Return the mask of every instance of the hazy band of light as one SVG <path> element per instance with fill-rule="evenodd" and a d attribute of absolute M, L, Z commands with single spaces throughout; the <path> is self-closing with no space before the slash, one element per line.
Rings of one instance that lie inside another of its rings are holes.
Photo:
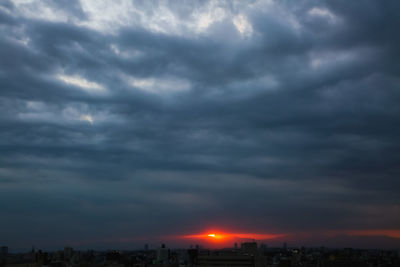
<path fill-rule="evenodd" d="M 373 230 L 354 230 L 348 231 L 348 233 L 346 234 L 353 236 L 385 236 L 393 238 L 400 238 L 400 230 L 396 229 L 392 230 L 384 229 L 375 229 Z"/>
<path fill-rule="evenodd" d="M 249 233 L 226 233 L 211 232 L 207 233 L 200 234 L 184 235 L 179 238 L 186 239 L 236 239 L 234 238 L 243 239 L 250 239 L 261 240 L 272 239 L 282 237 L 287 235 L 285 234 L 271 234 Z M 215 235 L 214 237 L 210 237 L 210 233 Z"/>

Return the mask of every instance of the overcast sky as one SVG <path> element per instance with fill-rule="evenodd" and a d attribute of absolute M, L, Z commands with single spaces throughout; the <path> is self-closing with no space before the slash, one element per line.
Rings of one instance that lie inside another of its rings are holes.
<path fill-rule="evenodd" d="M 194 234 L 214 229 L 243 233 L 285 234 L 289 244 L 395 246 L 400 247 L 400 49 L 400 1 L 357 1 L 132 1 L 64 0 L 60 1 L 2 0 L 0 4 L 0 243 L 9 246 L 11 250 L 31 247 L 56 248 L 65 246 L 103 248 L 142 246 L 145 241 L 156 244 L 172 236 Z"/>

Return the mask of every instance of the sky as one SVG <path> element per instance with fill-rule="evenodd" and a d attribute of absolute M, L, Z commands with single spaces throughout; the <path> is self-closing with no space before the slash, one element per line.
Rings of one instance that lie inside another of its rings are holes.
<path fill-rule="evenodd" d="M 400 248 L 400 74 L 399 1 L 344 1 L 209 1 L 1 0 L 0 5 L 0 245 L 9 245 L 10 251 L 34 247 L 48 249 L 70 246 L 77 248 L 136 248 L 148 243 L 156 247 L 162 242 L 175 247 L 205 242 L 207 234 L 228 235 L 238 240 L 256 239 L 270 245 L 342 246 Z"/>

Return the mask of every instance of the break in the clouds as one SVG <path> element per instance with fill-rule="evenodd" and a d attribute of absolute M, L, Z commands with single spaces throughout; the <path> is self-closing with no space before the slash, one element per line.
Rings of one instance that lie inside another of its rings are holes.
<path fill-rule="evenodd" d="M 167 236 L 194 235 L 213 227 L 243 233 L 259 233 L 283 236 L 290 242 L 331 245 L 361 241 L 372 235 L 382 236 L 382 245 L 399 245 L 400 205 L 400 70 L 399 1 L 145 1 L 58 1 L 4 0 L 0 5 L 0 242 L 15 248 L 26 248 L 32 245 L 51 248 L 67 245 L 87 247 L 137 246 L 150 241 L 158 242 Z"/>

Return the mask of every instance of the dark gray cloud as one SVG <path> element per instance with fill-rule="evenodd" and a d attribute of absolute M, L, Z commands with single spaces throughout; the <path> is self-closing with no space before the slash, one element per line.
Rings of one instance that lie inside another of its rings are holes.
<path fill-rule="evenodd" d="M 399 139 L 400 132 L 399 53 L 397 2 L 304 1 L 295 5 L 288 1 L 222 3 L 199 1 L 194 5 L 170 3 L 164 7 L 150 1 L 124 2 L 119 6 L 104 6 L 98 1 L 35 1 L 31 2 L 5 1 L 0 6 L 0 201 L 0 233 L 4 242 L 13 247 L 27 248 L 33 243 L 49 248 L 71 244 L 78 246 L 118 246 L 118 240 L 128 240 L 123 245 L 128 247 L 141 244 L 143 237 L 159 242 L 161 236 L 198 232 L 213 226 L 247 232 L 308 233 L 335 231 L 397 229 L 400 224 Z M 338 241 L 324 240 L 329 245 Z"/>

